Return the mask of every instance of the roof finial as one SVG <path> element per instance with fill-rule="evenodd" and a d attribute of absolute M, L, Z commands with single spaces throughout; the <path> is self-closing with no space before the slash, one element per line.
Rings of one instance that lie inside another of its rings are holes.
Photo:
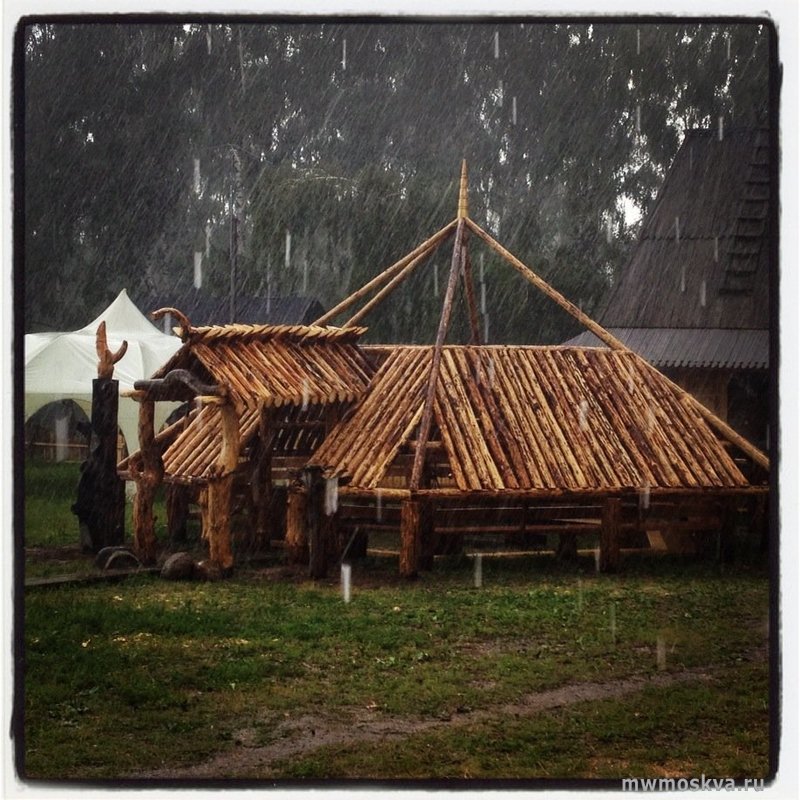
<path fill-rule="evenodd" d="M 457 217 L 459 219 L 468 217 L 467 179 L 467 167 L 466 158 L 462 162 Z"/>

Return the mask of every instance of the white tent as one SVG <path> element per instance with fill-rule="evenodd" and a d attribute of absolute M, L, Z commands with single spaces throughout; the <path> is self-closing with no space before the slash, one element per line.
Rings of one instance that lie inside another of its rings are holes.
<path fill-rule="evenodd" d="M 101 322 L 105 320 L 109 350 L 116 352 L 124 339 L 128 342 L 127 352 L 114 368 L 114 378 L 118 380 L 120 391 L 132 389 L 135 381 L 149 377 L 169 359 L 181 346 L 179 338 L 161 332 L 136 308 L 124 289 L 100 316 L 78 331 L 62 333 L 54 332 L 25 335 L 25 391 L 24 414 L 26 420 L 40 408 L 50 402 L 63 399 L 72 399 L 91 417 L 92 382 L 97 376 L 96 330 Z M 128 398 L 119 398 L 119 424 L 130 452 L 138 448 L 138 403 Z M 156 407 L 156 428 L 160 427 L 176 404 L 159 403 Z"/>

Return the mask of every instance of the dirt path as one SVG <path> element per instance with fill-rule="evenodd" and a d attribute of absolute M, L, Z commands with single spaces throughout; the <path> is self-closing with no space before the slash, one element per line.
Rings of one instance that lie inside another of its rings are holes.
<path fill-rule="evenodd" d="M 235 734 L 236 748 L 216 755 L 206 762 L 186 767 L 160 769 L 131 777 L 152 779 L 271 778 L 273 764 L 302 756 L 326 746 L 402 739 L 415 734 L 448 726 L 470 724 L 493 718 L 527 716 L 558 708 L 595 700 L 618 699 L 650 687 L 662 688 L 688 681 L 709 681 L 715 670 L 711 668 L 696 668 L 673 673 L 660 673 L 650 676 L 638 676 L 605 682 L 577 683 L 525 696 L 515 703 L 487 707 L 440 718 L 387 717 L 368 709 L 342 709 L 336 715 L 323 713 L 288 719 L 275 727 L 273 741 L 265 745 L 255 744 L 257 733 L 254 729 L 242 729 Z"/>

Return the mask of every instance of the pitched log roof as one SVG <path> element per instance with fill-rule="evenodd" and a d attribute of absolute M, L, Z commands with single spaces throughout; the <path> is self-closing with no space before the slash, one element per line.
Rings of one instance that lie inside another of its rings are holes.
<path fill-rule="evenodd" d="M 183 347 L 153 376 L 159 380 L 178 368 L 188 370 L 203 381 L 225 387 L 229 397 L 240 407 L 250 409 L 272 406 L 322 404 L 353 400 L 363 392 L 369 380 L 371 368 L 355 344 L 365 328 L 325 328 L 308 326 L 225 325 L 190 329 Z"/>
<path fill-rule="evenodd" d="M 442 355 L 434 405 L 434 418 L 456 487 L 466 492 L 616 491 L 641 488 L 732 489 L 745 487 L 749 484 L 720 441 L 687 398 L 631 352 L 586 348 L 495 346 L 491 347 L 445 346 Z M 348 477 L 353 488 L 379 489 L 398 455 L 414 441 L 423 411 L 425 386 L 433 355 L 433 347 L 394 346 L 354 411 L 334 428 L 309 463 L 325 468 L 333 476 Z"/>

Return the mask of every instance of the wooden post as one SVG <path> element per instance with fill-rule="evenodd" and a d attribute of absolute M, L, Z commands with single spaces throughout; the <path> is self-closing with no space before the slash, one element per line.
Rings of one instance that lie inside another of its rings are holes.
<path fill-rule="evenodd" d="M 234 474 L 238 464 L 239 448 L 239 435 L 238 418 L 235 410 L 230 403 L 219 403 L 218 398 L 214 398 L 215 404 L 219 406 L 221 417 L 222 445 L 220 455 L 216 467 L 216 476 L 209 480 L 206 492 L 206 502 L 203 507 L 203 534 L 209 544 L 209 559 L 212 565 L 217 567 L 223 575 L 230 574 L 234 562 L 231 544 L 231 499 Z"/>
<path fill-rule="evenodd" d="M 420 569 L 431 570 L 434 565 L 434 556 L 439 548 L 439 538 L 436 534 L 435 527 L 435 507 L 432 500 L 420 500 L 419 545 L 420 554 L 419 563 Z"/>
<path fill-rule="evenodd" d="M 420 550 L 421 502 L 416 499 L 406 499 L 401 502 L 400 534 L 401 538 L 400 561 L 400 576 L 406 578 L 414 578 L 418 575 Z"/>
<path fill-rule="evenodd" d="M 422 416 L 409 486 L 412 491 L 418 489 L 423 476 L 428 440 L 433 418 L 433 409 L 442 351 L 449 325 L 455 291 L 460 271 L 461 265 L 465 218 L 458 218 L 449 277 L 432 356 L 430 372 L 428 379 Z"/>
<path fill-rule="evenodd" d="M 272 536 L 271 511 L 273 493 L 272 476 L 272 455 L 274 436 L 270 426 L 270 413 L 263 408 L 259 420 L 259 431 L 256 456 L 251 479 L 251 495 L 254 511 L 254 535 L 252 540 L 253 550 L 268 550 Z"/>
<path fill-rule="evenodd" d="M 155 493 L 163 477 L 163 465 L 155 440 L 154 419 L 155 401 L 145 398 L 140 401 L 138 433 L 141 458 L 135 473 L 136 492 L 133 502 L 134 551 L 142 564 L 153 564 L 156 559 L 155 523 L 153 509 Z"/>
<path fill-rule="evenodd" d="M 218 567 L 222 575 L 228 575 L 232 571 L 234 561 L 231 546 L 230 516 L 233 473 L 218 478 L 210 480 L 206 490 L 206 502 L 203 508 L 203 530 L 209 544 L 209 560 L 212 565 Z"/>
<path fill-rule="evenodd" d="M 326 578 L 327 570 L 328 543 L 326 535 L 329 531 L 325 521 L 324 508 L 325 482 L 322 478 L 322 467 L 312 466 L 303 469 L 304 479 L 308 492 L 308 498 L 306 508 L 306 525 L 309 554 L 309 576 L 315 579 Z"/>
<path fill-rule="evenodd" d="M 189 488 L 183 485 L 175 483 L 168 483 L 166 490 L 167 527 L 171 543 L 184 543 L 187 538 L 187 526 L 189 511 Z"/>
<path fill-rule="evenodd" d="M 308 563 L 309 554 L 308 541 L 306 531 L 306 518 L 307 492 L 296 484 L 289 488 L 287 495 L 286 526 L 286 550 L 289 563 L 294 564 Z"/>
<path fill-rule="evenodd" d="M 622 503 L 620 497 L 609 497 L 604 500 L 602 510 L 602 518 L 600 534 L 600 571 L 605 572 L 616 572 L 619 566 L 620 554 L 619 541 Z"/>

